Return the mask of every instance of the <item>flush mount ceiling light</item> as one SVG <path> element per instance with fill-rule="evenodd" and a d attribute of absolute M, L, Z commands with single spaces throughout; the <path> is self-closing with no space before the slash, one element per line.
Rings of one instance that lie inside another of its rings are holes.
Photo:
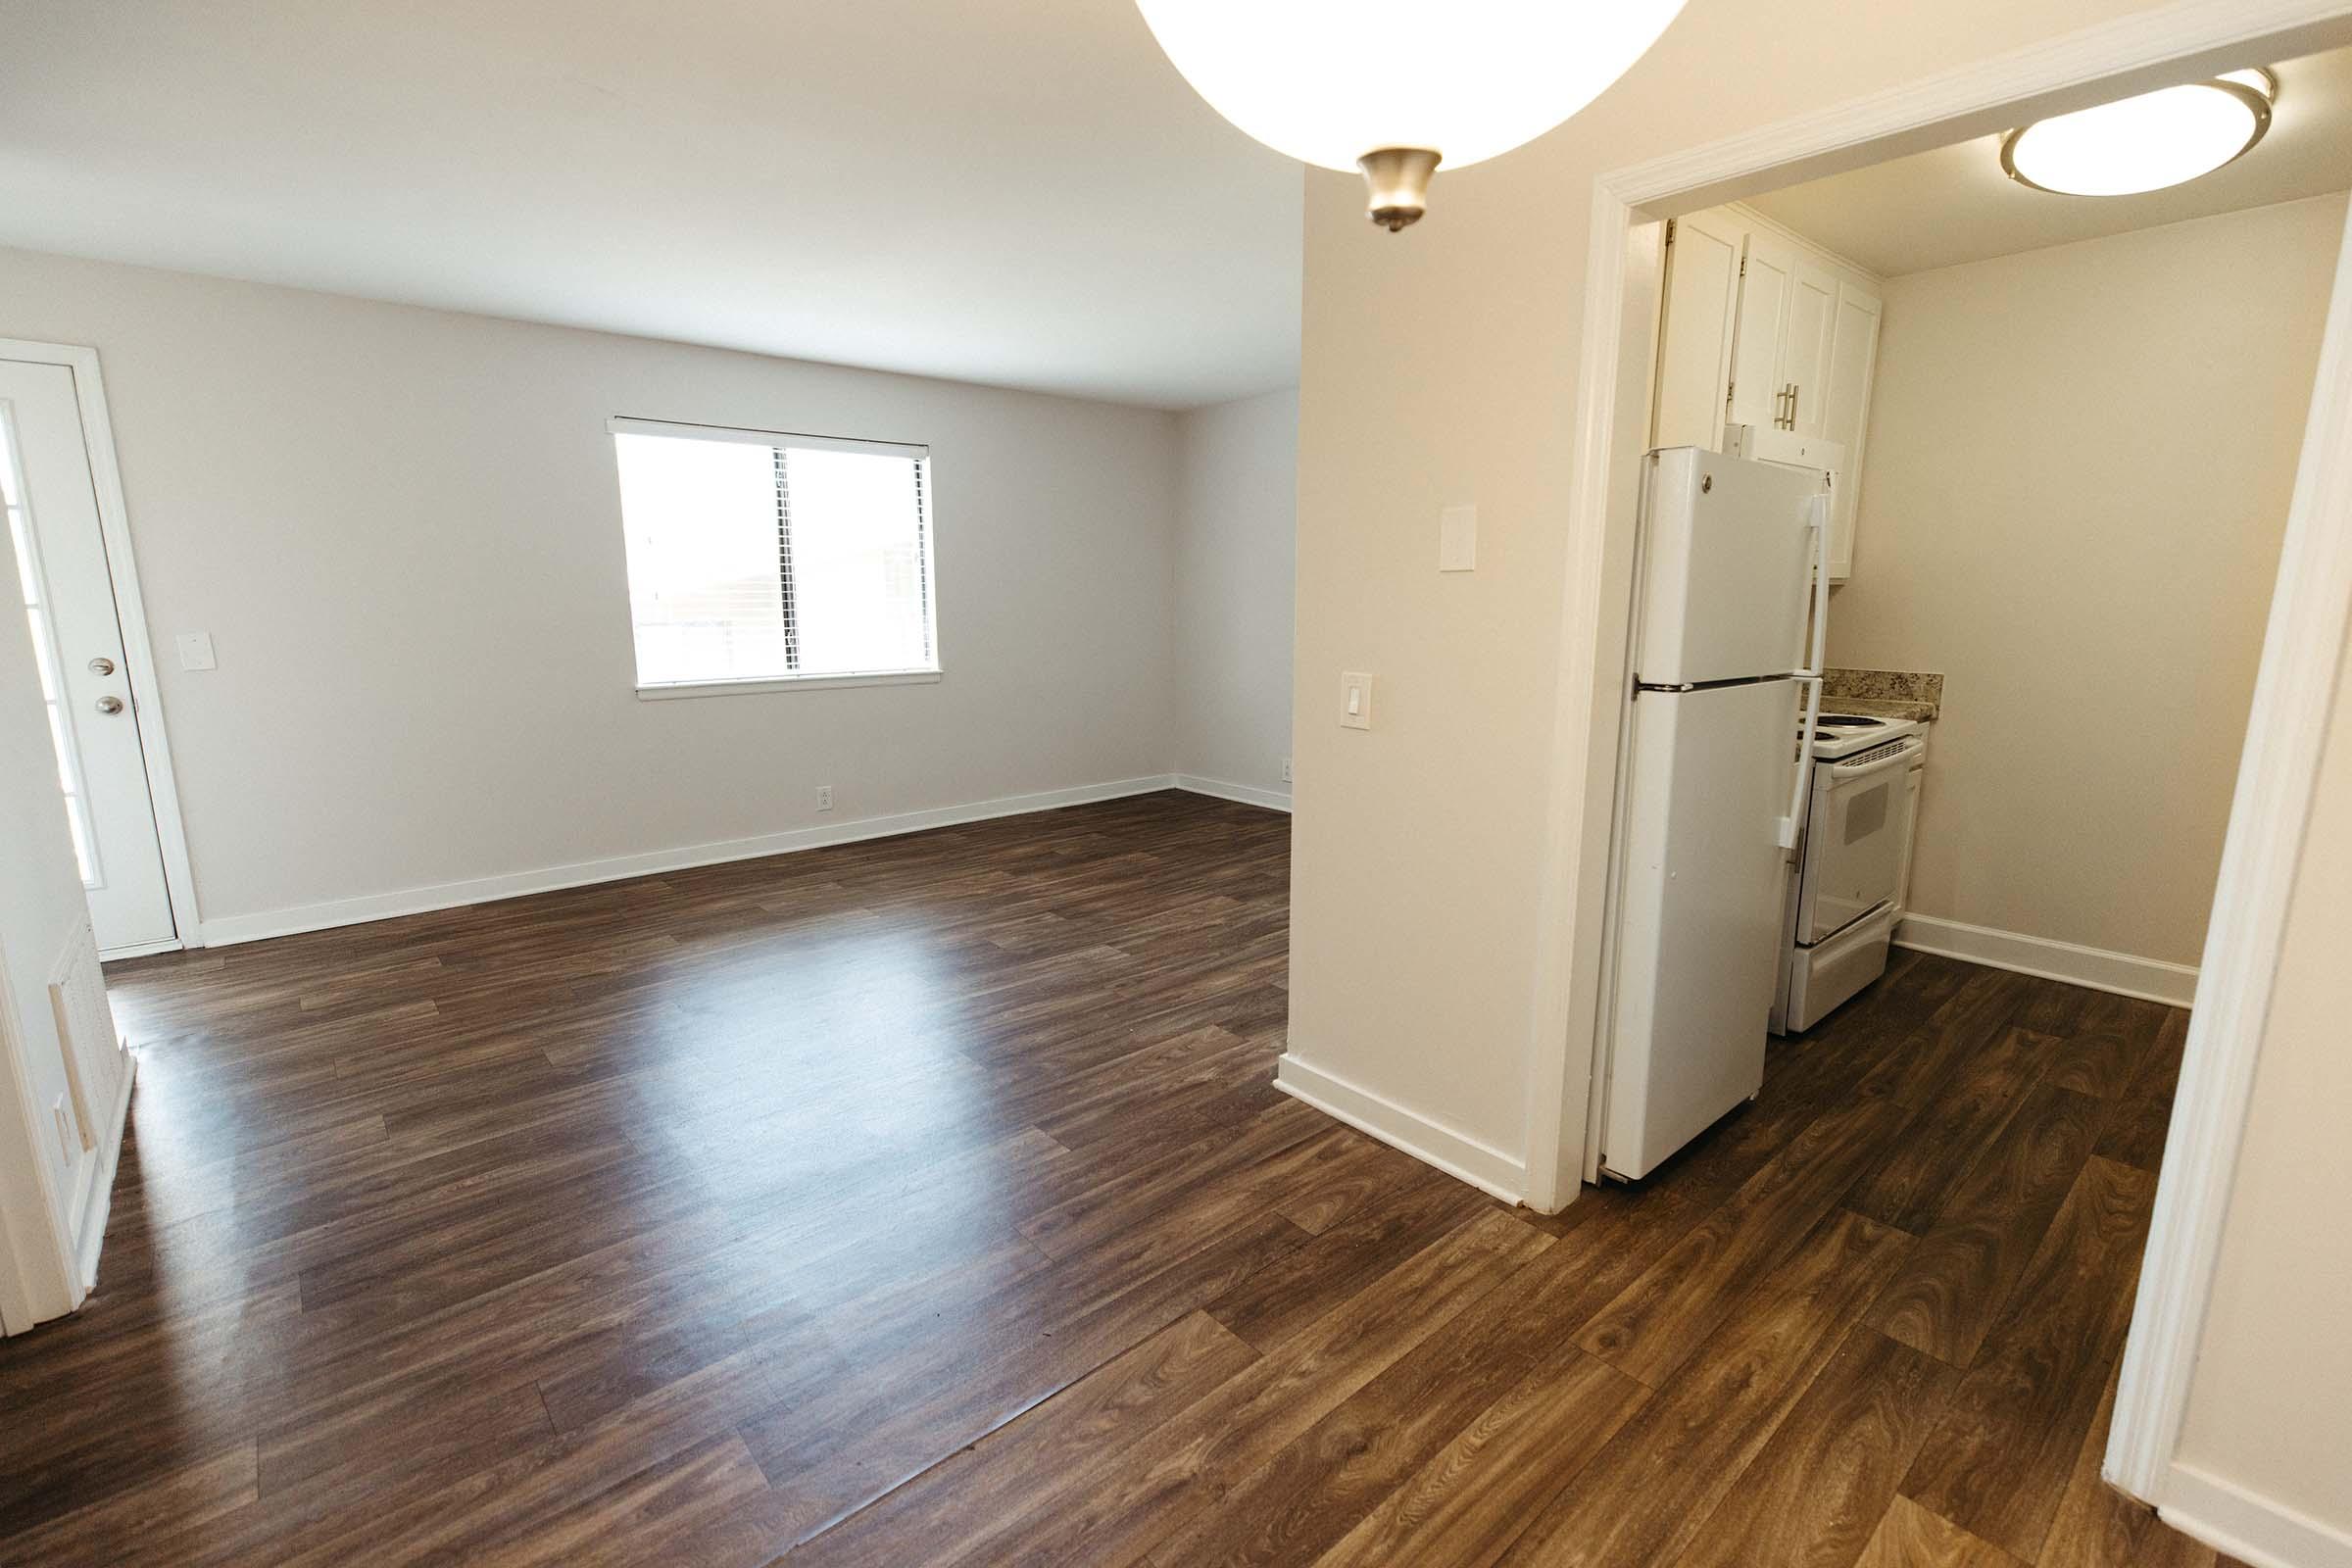
<path fill-rule="evenodd" d="M 1209 105 L 1250 136 L 1301 162 L 1335 170 L 1362 169 L 1368 183 L 1370 220 L 1395 233 L 1423 216 L 1429 179 L 1437 168 L 1459 169 L 1519 147 L 1571 117 L 1624 74 L 1680 13 L 1684 0 L 1138 0 L 1139 8 L 1170 61 Z"/>
<path fill-rule="evenodd" d="M 2032 188 L 2060 194 L 2109 196 L 2141 193 L 2182 183 L 2219 170 L 2252 148 L 2268 130 L 2278 83 L 2268 71 L 2248 70 L 2158 90 L 2033 123 L 2009 133 L 2000 146 L 2001 167 L 2015 180 Z"/>

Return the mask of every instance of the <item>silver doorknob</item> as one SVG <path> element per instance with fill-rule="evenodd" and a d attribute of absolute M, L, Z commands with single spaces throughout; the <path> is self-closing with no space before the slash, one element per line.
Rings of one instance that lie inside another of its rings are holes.
<path fill-rule="evenodd" d="M 108 658 L 102 656 L 91 659 L 87 667 L 91 673 L 101 676 L 112 675 L 116 669 L 115 662 Z"/>
<path fill-rule="evenodd" d="M 123 708 L 123 703 L 120 698 L 110 695 L 97 698 L 95 706 L 99 711 L 110 715 L 120 713 Z"/>

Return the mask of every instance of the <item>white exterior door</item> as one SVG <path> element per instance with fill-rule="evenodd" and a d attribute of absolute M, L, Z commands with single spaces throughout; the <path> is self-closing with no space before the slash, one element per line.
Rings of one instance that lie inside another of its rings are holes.
<path fill-rule="evenodd" d="M 77 858 L 99 948 L 109 953 L 171 944 L 175 931 L 135 706 L 141 697 L 131 686 L 72 367 L 0 359 L 0 474 L 14 558 L 9 577 L 30 628 Z"/>

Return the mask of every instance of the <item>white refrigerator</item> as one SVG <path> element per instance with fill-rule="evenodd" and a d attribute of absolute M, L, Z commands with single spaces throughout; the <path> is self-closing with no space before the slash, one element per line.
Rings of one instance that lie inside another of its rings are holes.
<path fill-rule="evenodd" d="M 1827 475 L 1690 447 L 1651 452 L 1645 462 L 1632 638 L 1633 689 L 1621 771 L 1606 1023 L 1608 1040 L 1596 1166 L 1628 1180 L 1642 1177 L 1760 1088 L 1781 936 L 1785 875 L 1804 784 L 1801 731 L 1818 709 L 1820 640 L 1826 613 Z"/>

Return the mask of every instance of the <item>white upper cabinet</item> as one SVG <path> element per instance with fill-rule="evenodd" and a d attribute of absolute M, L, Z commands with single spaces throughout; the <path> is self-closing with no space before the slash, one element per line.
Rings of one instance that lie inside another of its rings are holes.
<path fill-rule="evenodd" d="M 1794 248 L 1770 237 L 1752 232 L 1746 235 L 1727 422 L 1762 425 L 1780 424 L 1786 401 L 1782 367 L 1796 267 Z"/>
<path fill-rule="evenodd" d="M 1798 434 L 1817 437 L 1826 435 L 1823 410 L 1838 281 L 1828 270 L 1800 257 L 1793 268 L 1786 326 L 1782 336 L 1777 383 L 1787 400 L 1783 413 L 1784 424 Z"/>
<path fill-rule="evenodd" d="M 1848 470 L 1834 493 L 1830 552 L 1832 581 L 1844 580 L 1851 575 L 1862 465 L 1882 315 L 1881 298 L 1853 283 L 1838 283 L 1824 396 L 1820 403 L 1825 436 L 1843 445 Z"/>
<path fill-rule="evenodd" d="M 1724 451 L 1726 424 L 1759 425 L 1834 442 L 1844 451 L 1845 469 L 1834 475 L 1832 581 L 1845 581 L 1853 565 L 1860 479 L 1881 317 L 1877 279 L 1734 206 L 1703 211 L 1676 219 L 1667 251 L 1651 437 L 1653 446 L 1694 445 Z"/>
<path fill-rule="evenodd" d="M 1679 220 L 1668 252 L 1657 390 L 1653 406 L 1652 446 L 1691 446 L 1720 450 L 1740 293 L 1740 265 L 1744 235 L 1718 215 L 1702 213 Z"/>

